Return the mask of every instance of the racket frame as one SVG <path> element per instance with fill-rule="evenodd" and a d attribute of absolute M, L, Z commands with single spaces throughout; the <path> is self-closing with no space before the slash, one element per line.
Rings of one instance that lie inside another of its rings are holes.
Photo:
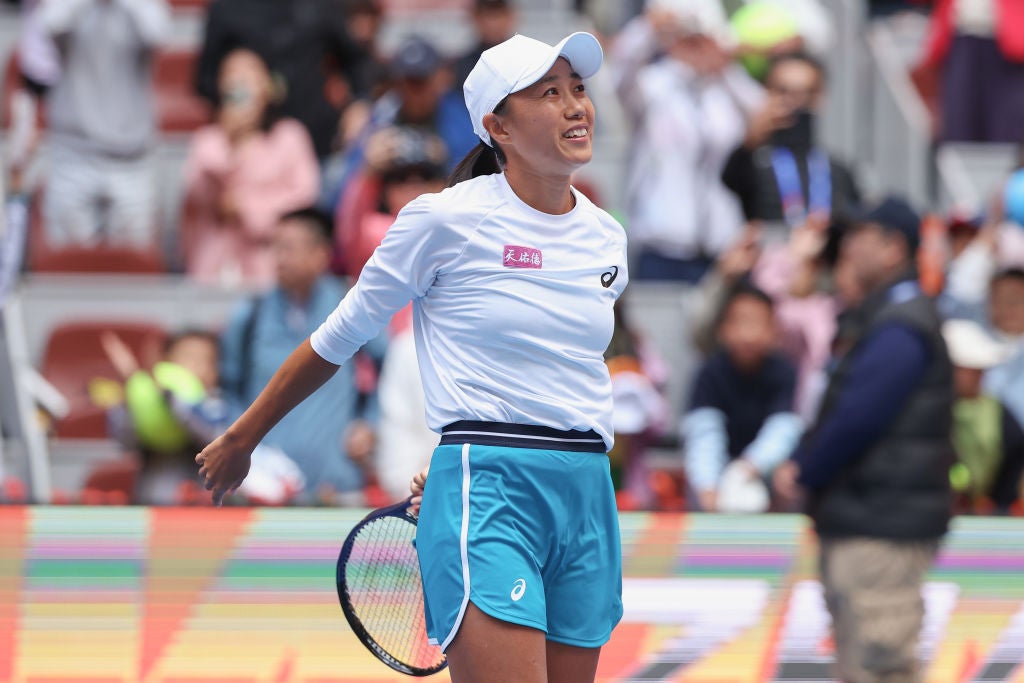
<path fill-rule="evenodd" d="M 377 642 L 367 630 L 357 616 L 349 598 L 345 570 L 359 532 L 370 523 L 385 517 L 394 517 L 410 523 L 415 527 L 418 519 L 409 512 L 410 498 L 398 503 L 372 511 L 356 524 L 345 539 L 338 557 L 336 568 L 336 580 L 337 592 L 343 613 L 354 633 L 364 646 L 380 660 L 394 670 L 410 676 L 421 677 L 432 675 L 441 671 L 448 666 L 446 658 L 437 667 L 427 668 L 411 666 L 393 656 Z"/>

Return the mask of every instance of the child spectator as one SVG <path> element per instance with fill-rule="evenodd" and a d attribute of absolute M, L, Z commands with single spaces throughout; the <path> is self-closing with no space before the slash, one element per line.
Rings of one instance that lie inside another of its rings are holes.
<path fill-rule="evenodd" d="M 740 470 L 751 483 L 769 476 L 776 466 L 785 460 L 796 445 L 803 429 L 802 421 L 794 412 L 795 368 L 773 348 L 776 331 L 773 302 L 766 293 L 742 281 L 727 296 L 716 326 L 719 348 L 699 370 L 688 411 L 682 422 L 682 434 L 685 444 L 685 466 L 688 479 L 702 510 L 718 511 L 719 484 L 728 465 Z"/>
<path fill-rule="evenodd" d="M 103 347 L 124 382 L 124 402 L 110 411 L 111 431 L 126 448 L 139 453 L 142 460 L 142 470 L 136 493 L 138 502 L 154 505 L 193 503 L 203 500 L 193 455 L 223 432 L 240 411 L 222 398 L 219 386 L 219 342 L 215 335 L 200 330 L 187 330 L 172 337 L 165 346 L 162 359 L 149 369 L 143 369 L 128 346 L 112 332 L 102 338 Z M 253 474 L 239 491 L 252 502 L 273 503 L 284 502 L 304 487 L 304 480 L 296 465 L 281 452 L 261 445 L 253 453 Z"/>
<path fill-rule="evenodd" d="M 1024 269 L 1010 268 L 997 273 L 991 282 L 989 296 L 989 315 L 993 333 L 1010 347 L 1009 359 L 986 372 L 983 386 L 988 393 L 999 398 L 1006 403 L 1018 421 L 1024 424 Z"/>
<path fill-rule="evenodd" d="M 965 511 L 985 512 L 992 503 L 1003 513 L 1019 498 L 1022 473 L 1024 469 L 1024 431 L 1005 404 L 982 389 L 983 373 L 1006 359 L 1010 349 L 992 337 L 976 322 L 965 320 L 950 320 L 944 323 L 942 331 L 954 368 L 954 377 L 957 399 L 954 405 L 953 443 L 959 458 L 951 473 L 951 482 L 962 500 L 961 509 Z"/>
<path fill-rule="evenodd" d="M 271 286 L 274 281 L 275 264 L 271 248 L 272 234 L 283 214 L 305 207 L 316 198 L 319 187 L 319 172 L 310 136 L 295 119 L 277 117 L 277 94 L 267 65 L 252 51 L 236 48 L 222 63 L 219 82 L 220 94 L 216 123 L 196 131 L 185 167 L 186 207 L 183 231 L 187 272 L 199 281 L 209 284 Z"/>

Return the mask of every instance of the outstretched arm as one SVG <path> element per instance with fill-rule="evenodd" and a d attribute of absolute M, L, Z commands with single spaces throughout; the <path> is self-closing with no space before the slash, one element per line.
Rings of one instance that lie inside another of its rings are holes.
<path fill-rule="evenodd" d="M 263 390 L 250 406 L 225 433 L 210 444 L 195 457 L 207 489 L 212 490 L 214 504 L 219 505 L 226 494 L 237 488 L 248 473 L 251 453 L 268 432 L 286 415 L 334 375 L 339 366 L 324 359 L 315 352 L 308 339 L 297 347 L 276 372 Z"/>

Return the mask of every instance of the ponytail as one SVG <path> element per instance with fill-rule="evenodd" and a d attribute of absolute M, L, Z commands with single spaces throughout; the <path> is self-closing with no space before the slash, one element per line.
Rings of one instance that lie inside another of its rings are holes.
<path fill-rule="evenodd" d="M 499 146 L 492 141 L 490 146 L 482 141 L 471 150 L 456 167 L 448 178 L 447 187 L 451 187 L 466 180 L 480 176 L 501 173 L 507 162 L 506 156 Z M 509 97 L 505 97 L 493 109 L 493 114 L 502 114 Z"/>
<path fill-rule="evenodd" d="M 480 176 L 501 173 L 506 160 L 504 154 L 496 144 L 492 147 L 481 141 L 478 145 L 471 150 L 459 163 L 449 176 L 446 187 L 451 187 L 466 180 Z"/>

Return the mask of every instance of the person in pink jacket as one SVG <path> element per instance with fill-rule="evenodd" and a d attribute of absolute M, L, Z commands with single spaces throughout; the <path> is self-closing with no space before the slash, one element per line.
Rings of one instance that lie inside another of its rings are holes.
<path fill-rule="evenodd" d="M 185 169 L 186 196 L 182 232 L 186 270 L 195 279 L 206 284 L 264 286 L 274 283 L 274 260 L 271 251 L 272 233 L 284 214 L 313 204 L 319 189 L 319 169 L 310 137 L 298 120 L 275 117 L 277 94 L 274 80 L 262 59 L 250 50 L 238 49 L 229 54 L 222 64 L 219 83 L 221 103 L 215 123 L 199 130 L 193 137 Z"/>

